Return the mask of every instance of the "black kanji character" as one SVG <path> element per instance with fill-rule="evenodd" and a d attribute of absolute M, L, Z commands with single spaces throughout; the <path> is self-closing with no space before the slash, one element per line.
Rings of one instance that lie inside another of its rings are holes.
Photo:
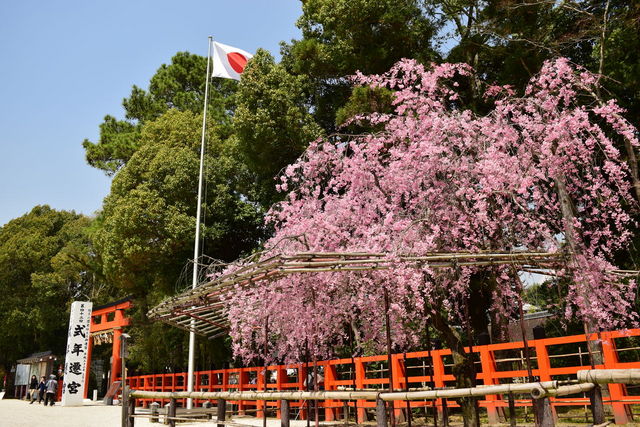
<path fill-rule="evenodd" d="M 84 351 L 81 344 L 74 344 L 74 347 L 71 353 L 74 353 L 79 356 L 80 353 L 84 352 Z"/>
<path fill-rule="evenodd" d="M 68 384 L 68 392 L 71 394 L 77 394 L 78 392 L 78 387 L 82 384 L 77 383 L 74 381 Z"/>
<path fill-rule="evenodd" d="M 74 374 L 76 375 L 80 375 L 81 373 L 81 366 L 80 362 L 74 362 L 69 364 L 69 372 Z"/>
<path fill-rule="evenodd" d="M 83 337 L 83 338 L 87 338 L 86 337 L 84 330 L 84 326 L 82 325 L 76 325 L 75 328 L 73 335 L 74 337 L 79 335 Z"/>

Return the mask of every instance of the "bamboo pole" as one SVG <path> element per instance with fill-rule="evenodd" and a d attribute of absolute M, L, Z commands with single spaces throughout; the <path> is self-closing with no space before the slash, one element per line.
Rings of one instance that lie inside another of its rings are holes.
<path fill-rule="evenodd" d="M 640 384 L 640 369 L 598 369 L 596 370 L 582 370 L 577 372 L 577 378 L 580 383 L 586 383 L 607 384 L 611 383 L 626 384 Z"/>
<path fill-rule="evenodd" d="M 482 386 L 470 388 L 430 390 L 426 391 L 392 392 L 356 391 L 283 391 L 270 392 L 246 391 L 200 392 L 159 392 L 136 390 L 131 391 L 130 395 L 136 398 L 159 399 L 179 399 L 188 398 L 204 400 L 222 399 L 227 400 L 367 400 L 374 401 L 379 398 L 385 401 L 408 400 L 429 400 L 442 398 L 477 397 L 492 394 L 500 394 L 512 392 L 518 394 L 529 394 L 533 391 L 543 393 L 547 391 L 559 388 L 561 383 L 557 381 L 544 381 L 544 382 Z"/>
<path fill-rule="evenodd" d="M 531 393 L 534 399 L 539 399 L 544 397 L 555 396 L 566 396 L 570 394 L 585 393 L 594 389 L 596 385 L 592 383 L 579 383 L 581 384 L 564 385 L 557 388 L 541 389 L 534 389 Z M 543 394 L 537 394 L 541 392 Z"/>

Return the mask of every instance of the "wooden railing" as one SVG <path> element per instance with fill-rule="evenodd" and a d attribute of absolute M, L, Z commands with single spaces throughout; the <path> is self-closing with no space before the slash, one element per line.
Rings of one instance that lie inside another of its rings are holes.
<path fill-rule="evenodd" d="M 194 391 L 306 390 L 305 378 L 311 377 L 314 367 L 313 363 L 301 364 L 268 366 L 266 376 L 263 367 L 255 367 L 202 371 L 195 372 Z M 562 380 L 575 377 L 577 371 L 591 368 L 585 334 L 528 341 L 532 372 L 538 381 Z M 446 349 L 394 354 L 391 359 L 393 387 L 396 391 L 426 387 L 439 388 L 454 385 L 451 351 Z M 353 389 L 357 390 L 376 389 L 384 390 L 389 387 L 389 373 L 386 354 L 366 357 L 320 361 L 316 365 L 324 380 L 320 385 L 323 390 Z M 478 384 L 491 385 L 529 381 L 523 342 L 511 342 L 472 347 L 477 356 L 476 370 Z M 612 331 L 590 336 L 591 341 L 601 339 L 603 364 L 594 367 L 598 369 L 640 368 L 640 349 L 629 343 L 629 338 L 640 337 L 640 328 L 623 331 Z M 632 421 L 631 404 L 640 404 L 640 393 L 622 384 L 609 384 L 604 403 L 610 407 L 618 425 Z M 187 373 L 161 374 L 133 376 L 126 380 L 131 389 L 164 392 L 186 391 Z M 336 420 L 343 412 L 345 404 L 355 409 L 358 422 L 366 420 L 366 410 L 375 408 L 375 402 L 362 400 L 348 402 L 324 400 L 317 403 L 325 420 Z M 231 401 L 236 411 L 261 417 L 265 408 L 276 411 L 276 416 L 280 417 L 280 401 Z M 486 409 L 490 422 L 497 422 L 509 404 L 506 395 L 489 395 L 480 401 L 480 406 Z M 399 416 L 405 408 L 434 407 L 440 411 L 445 407 L 456 407 L 455 401 L 439 399 L 430 401 L 396 402 L 394 415 Z M 589 398 L 581 395 L 577 397 L 550 397 L 553 408 L 589 405 Z M 297 410 L 299 419 L 309 418 L 308 403 L 290 402 L 291 410 Z M 521 399 L 515 401 L 516 406 L 531 407 L 531 400 Z M 147 407 L 152 399 L 137 399 L 137 403 Z M 161 399 L 160 404 L 169 403 Z M 196 401 L 196 405 L 204 403 Z"/>

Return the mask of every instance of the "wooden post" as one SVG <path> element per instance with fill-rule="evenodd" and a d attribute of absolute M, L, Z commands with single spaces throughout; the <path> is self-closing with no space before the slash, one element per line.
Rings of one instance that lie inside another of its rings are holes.
<path fill-rule="evenodd" d="M 276 369 L 276 389 L 279 391 L 284 390 L 283 384 L 288 382 L 287 370 L 280 364 Z M 280 402 L 278 402 L 276 412 L 276 418 L 281 418 L 282 407 Z"/>
<path fill-rule="evenodd" d="M 127 423 L 127 427 L 134 427 L 135 423 L 135 409 L 136 403 L 135 398 L 129 396 L 128 401 L 128 406 Z"/>
<path fill-rule="evenodd" d="M 151 415 L 150 422 L 153 423 L 158 423 L 159 421 L 159 408 L 160 404 L 157 402 L 152 402 L 150 405 Z"/>
<path fill-rule="evenodd" d="M 514 397 L 513 393 L 509 393 L 508 395 L 509 413 L 510 423 L 510 427 L 516 427 L 516 410 Z"/>
<path fill-rule="evenodd" d="M 263 359 L 264 369 L 264 391 L 267 391 L 268 375 L 267 363 L 268 351 L 269 316 L 268 315 L 265 319 L 264 334 L 265 332 L 264 351 Z M 263 427 L 267 427 L 267 402 L 265 399 L 263 402 Z M 222 424 L 217 427 L 224 427 Z"/>
<path fill-rule="evenodd" d="M 600 385 L 596 384 L 594 388 L 588 393 L 591 405 L 591 410 L 593 418 L 593 425 L 600 425 L 605 423 L 604 410 L 602 395 L 602 391 Z"/>
<path fill-rule="evenodd" d="M 442 413 L 443 423 L 443 427 L 449 427 L 448 408 L 447 403 L 447 399 L 445 398 L 443 399 L 442 400 Z"/>
<path fill-rule="evenodd" d="M 533 409 L 535 413 L 536 427 L 554 427 L 555 423 L 553 414 L 550 402 L 548 397 L 538 399 L 533 399 Z"/>
<path fill-rule="evenodd" d="M 217 421 L 222 422 L 226 420 L 226 400 L 222 399 L 218 399 L 217 402 Z M 225 424 L 217 424 L 217 427 L 225 427 Z"/>
<path fill-rule="evenodd" d="M 121 419 L 121 423 L 122 427 L 128 427 L 128 421 L 127 423 L 128 413 L 128 398 L 129 388 L 127 385 L 123 385 L 122 390 L 122 402 Z"/>
<path fill-rule="evenodd" d="M 547 347 L 544 341 L 536 340 L 534 343 L 539 372 L 540 381 L 548 381 L 552 380 L 551 371 L 551 364 Z M 534 416 L 544 413 L 547 409 L 543 407 L 536 408 L 536 405 L 543 405 L 542 399 L 532 399 Z M 551 403 L 551 398 L 547 398 L 549 409 L 552 415 L 552 419 L 556 417 L 555 411 Z M 540 426 L 544 424 L 539 424 L 536 419 L 536 426 Z"/>
<path fill-rule="evenodd" d="M 399 366 L 402 370 L 402 376 L 404 380 L 405 387 L 405 391 L 409 392 L 409 378 L 407 366 L 407 355 L 405 351 L 403 354 L 403 363 Z M 406 402 L 407 408 L 406 407 L 407 415 L 407 427 L 412 427 L 412 416 L 411 403 L 408 399 Z"/>
<path fill-rule="evenodd" d="M 387 290 L 385 286 L 383 289 L 384 293 L 385 322 L 386 335 L 387 353 L 389 384 L 388 390 L 393 393 L 393 365 L 391 349 L 390 320 L 389 311 L 389 298 Z M 390 410 L 391 426 L 394 427 L 396 426 L 395 419 L 394 402 L 390 400 L 389 404 Z"/>
<path fill-rule="evenodd" d="M 467 335 L 468 347 L 468 354 L 471 371 L 471 384 L 474 388 L 477 383 L 477 374 L 475 364 L 475 360 L 473 344 L 473 333 L 470 322 L 469 303 L 469 295 L 465 300 L 464 308 L 465 320 L 465 327 Z M 479 402 L 479 398 L 470 398 L 473 405 L 475 419 L 473 422 L 476 427 L 480 427 Z"/>
<path fill-rule="evenodd" d="M 171 398 L 169 404 L 168 410 L 167 412 L 166 419 L 168 422 L 167 424 L 171 427 L 175 427 L 176 423 L 175 421 L 176 413 L 176 400 L 175 398 Z"/>
<path fill-rule="evenodd" d="M 309 367 L 309 355 L 308 342 L 309 341 L 305 340 L 305 375 L 306 391 L 310 391 L 310 387 L 309 374 L 310 376 Z M 311 406 L 310 408 L 311 401 L 309 400 L 304 401 L 305 404 L 307 417 L 306 418 L 306 427 L 310 427 Z"/>
<path fill-rule="evenodd" d="M 280 410 L 281 416 L 281 427 L 290 427 L 290 414 L 289 401 L 287 400 L 281 400 Z"/>
<path fill-rule="evenodd" d="M 313 361 L 313 365 L 314 387 L 314 391 L 319 391 L 318 376 L 318 372 L 317 357 L 314 352 Z M 314 413 L 315 427 L 319 427 L 319 406 L 320 402 L 317 400 L 313 400 L 314 408 Z"/>
<path fill-rule="evenodd" d="M 376 419 L 377 427 L 387 427 L 387 419 L 385 402 L 381 399 L 377 399 L 376 404 Z"/>
<path fill-rule="evenodd" d="M 425 327 L 427 351 L 427 357 L 430 363 L 429 368 L 429 374 L 432 384 L 436 387 L 434 376 L 434 365 L 430 332 L 428 323 Z M 433 409 L 434 423 L 434 427 L 438 427 L 438 400 L 432 400 Z M 426 302 L 425 303 L 425 318 L 428 318 L 428 312 Z M 426 421 L 426 409 L 425 411 L 425 423 Z"/>
<path fill-rule="evenodd" d="M 348 426 L 349 418 L 349 406 L 347 401 L 344 401 L 343 404 L 343 415 L 344 425 L 347 426 Z"/>

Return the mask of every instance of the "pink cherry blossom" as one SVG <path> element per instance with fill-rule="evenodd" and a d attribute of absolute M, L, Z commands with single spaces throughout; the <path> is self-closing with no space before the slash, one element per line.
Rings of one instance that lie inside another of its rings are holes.
<path fill-rule="evenodd" d="M 353 84 L 390 88 L 395 93 L 394 113 L 359 116 L 352 119 L 384 125 L 381 132 L 313 141 L 303 157 L 286 168 L 278 183 L 280 191 L 289 192 L 285 201 L 273 207 L 267 215 L 276 232 L 266 244 L 264 257 L 302 252 L 383 252 L 392 256 L 461 251 L 566 250 L 565 232 L 572 229 L 577 241 L 576 253 L 569 254 L 567 265 L 556 273 L 571 280 L 566 301 L 566 316 L 577 316 L 603 328 L 621 327 L 636 319 L 632 305 L 635 283 L 622 281 L 612 274 L 614 253 L 627 249 L 631 235 L 629 171 L 613 139 L 623 137 L 638 145 L 637 130 L 622 118 L 623 111 L 613 100 L 602 107 L 578 101 L 596 90 L 597 78 L 585 70 L 573 68 L 565 58 L 547 62 L 540 73 L 531 80 L 523 97 L 516 97 L 510 87 L 488 86 L 487 97 L 495 97 L 495 109 L 482 117 L 461 106 L 457 82 L 472 76 L 474 71 L 467 64 L 422 65 L 409 59 L 400 62 L 384 75 L 354 75 Z M 446 311 L 452 322 L 458 322 L 469 294 L 470 277 L 484 269 L 491 273 L 497 282 L 492 311 L 507 316 L 513 313 L 517 296 L 514 286 L 515 270 L 512 266 L 490 267 L 466 266 L 438 270 L 399 263 L 395 269 L 357 272 L 327 272 L 292 275 L 270 282 L 264 281 L 238 288 L 226 301 L 235 355 L 248 360 L 260 353 L 265 338 L 262 326 L 268 315 L 272 358 L 287 361 L 303 359 L 306 346 L 317 357 L 330 357 L 348 338 L 347 331 L 353 327 L 361 337 L 361 352 L 384 350 L 384 288 L 389 291 L 392 338 L 397 350 L 418 345 L 424 326 L 424 306 Z M 575 214 L 571 224 L 565 223 L 559 199 L 559 182 L 566 186 Z"/>

